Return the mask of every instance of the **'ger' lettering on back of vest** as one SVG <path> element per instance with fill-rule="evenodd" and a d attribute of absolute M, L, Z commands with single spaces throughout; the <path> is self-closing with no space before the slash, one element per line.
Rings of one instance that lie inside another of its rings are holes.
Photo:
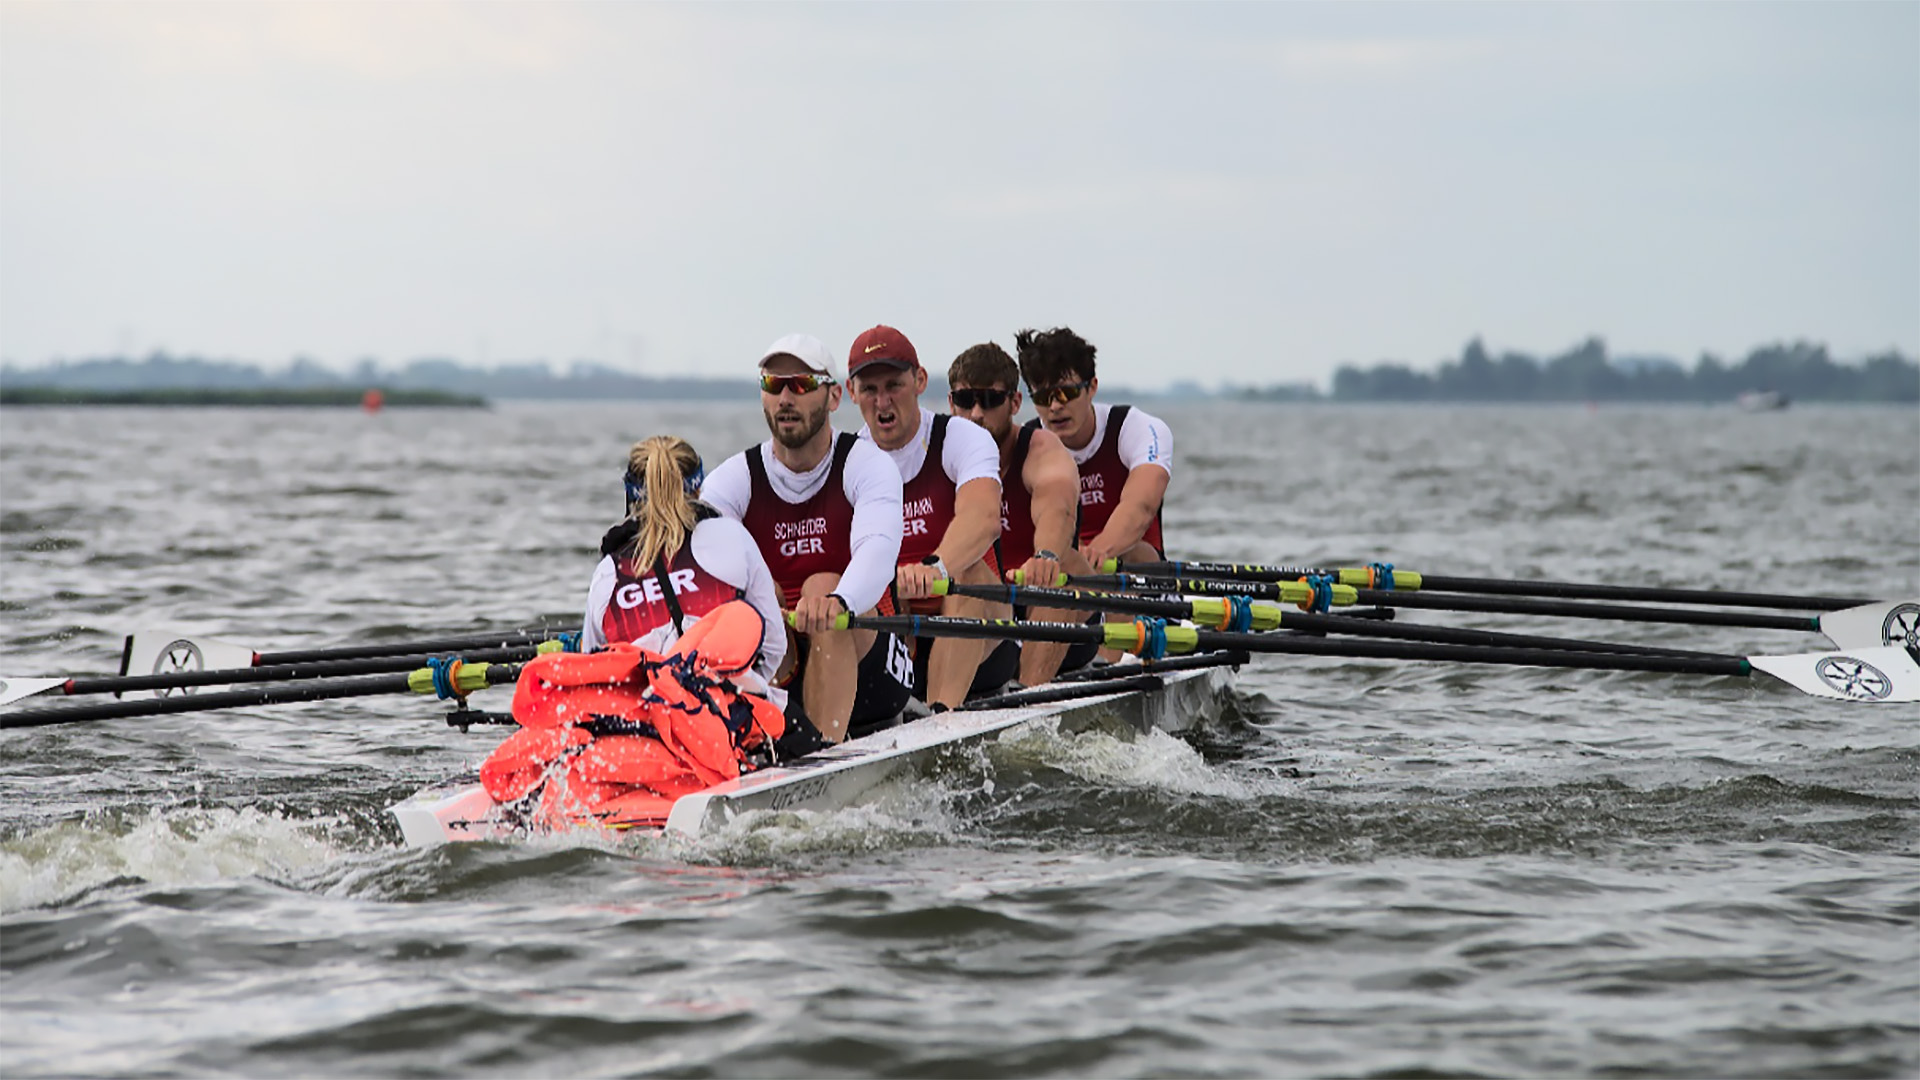
<path fill-rule="evenodd" d="M 616 559 L 617 576 L 612 596 L 602 620 L 603 633 L 607 641 L 639 641 L 658 628 L 677 622 L 667 601 L 665 589 L 669 585 L 685 617 L 697 619 L 722 604 L 741 597 L 741 591 L 710 574 L 693 559 L 690 543 L 683 546 L 668 563 L 668 583 L 663 584 L 654 573 L 635 574 L 636 569 L 627 558 Z"/>
<path fill-rule="evenodd" d="M 670 559 L 663 560 L 667 581 L 662 582 L 655 566 L 639 567 L 632 562 L 632 546 L 639 524 L 630 520 L 610 531 L 602 544 L 602 551 L 614 559 L 616 575 L 613 591 L 601 622 L 603 635 L 608 642 L 637 642 L 669 623 L 681 630 L 687 618 L 698 619 L 722 604 L 741 597 L 743 591 L 713 575 L 694 559 L 692 533 Z M 715 516 L 711 509 L 696 503 L 696 525 Z"/>
<path fill-rule="evenodd" d="M 825 483 L 810 499 L 798 504 L 788 503 L 776 494 L 768 478 L 761 448 L 750 449 L 746 456 L 752 489 L 743 525 L 754 538 L 782 594 L 783 607 L 791 608 L 797 602 L 806 579 L 816 573 L 842 573 L 850 562 L 853 508 L 844 491 L 845 463 L 858 438 L 850 433 L 836 434 L 831 467 Z"/>
<path fill-rule="evenodd" d="M 1103 439 L 1093 455 L 1080 466 L 1080 509 L 1079 542 L 1085 544 L 1099 535 L 1112 515 L 1131 470 L 1119 456 L 1119 435 L 1130 409 L 1130 405 L 1117 405 L 1109 412 Z M 1156 512 L 1142 539 L 1164 554 L 1160 512 Z"/>

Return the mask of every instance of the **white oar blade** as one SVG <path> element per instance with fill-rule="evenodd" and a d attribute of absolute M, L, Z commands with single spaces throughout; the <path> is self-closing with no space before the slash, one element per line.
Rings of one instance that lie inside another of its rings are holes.
<path fill-rule="evenodd" d="M 64 678 L 26 678 L 0 677 L 0 707 L 14 702 L 64 685 L 68 680 Z"/>
<path fill-rule="evenodd" d="M 1826 613 L 1819 617 L 1820 630 L 1840 649 L 1847 650 L 1883 646 L 1920 646 L 1920 598 L 1901 601 L 1872 604 Z"/>
<path fill-rule="evenodd" d="M 162 674 L 253 667 L 254 652 L 251 648 L 213 638 L 162 628 L 138 631 L 129 638 L 125 675 Z M 175 694 L 212 692 L 226 688 L 220 685 L 148 691 L 154 696 L 161 697 Z"/>
<path fill-rule="evenodd" d="M 1878 703 L 1920 702 L 1920 667 L 1904 648 L 1879 646 L 1838 653 L 1816 653 L 1776 656 L 1755 656 L 1747 658 L 1753 666 L 1787 682 L 1806 694 L 1839 700 Z"/>

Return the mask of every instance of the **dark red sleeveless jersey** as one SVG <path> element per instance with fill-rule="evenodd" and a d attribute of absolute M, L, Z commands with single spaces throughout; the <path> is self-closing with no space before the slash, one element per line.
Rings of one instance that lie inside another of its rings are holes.
<path fill-rule="evenodd" d="M 935 551 L 954 517 L 956 488 L 951 478 L 946 475 L 943 460 L 944 443 L 949 415 L 933 414 L 932 430 L 924 459 L 916 475 L 903 483 L 903 507 L 902 540 L 898 560 L 899 565 L 918 563 Z"/>
<path fill-rule="evenodd" d="M 1103 440 L 1092 456 L 1079 466 L 1081 491 L 1080 500 L 1079 542 L 1085 544 L 1100 534 L 1114 511 L 1131 470 L 1121 459 L 1118 447 L 1120 431 L 1130 410 L 1130 405 L 1117 405 L 1109 411 Z M 1142 538 L 1164 555 L 1160 513 L 1157 509 Z"/>
<path fill-rule="evenodd" d="M 850 562 L 853 508 L 844 491 L 845 462 L 857 442 L 856 435 L 837 433 L 828 477 L 820 490 L 802 504 L 790 504 L 775 493 L 768 478 L 761 447 L 750 448 L 746 455 L 751 485 L 750 501 L 742 523 L 754 538 L 781 592 L 783 606 L 791 609 L 798 600 L 806 579 L 819 572 L 843 573 Z"/>
<path fill-rule="evenodd" d="M 1019 431 L 1013 453 L 1001 470 L 1001 534 L 996 546 L 1000 566 L 1008 568 L 1020 568 L 1033 556 L 1035 545 L 1030 492 L 1024 482 L 1023 473 L 1033 434 L 1039 425 L 1038 419 L 1027 422 Z"/>
<path fill-rule="evenodd" d="M 683 632 L 686 618 L 697 618 L 730 601 L 744 597 L 744 590 L 717 578 L 698 563 L 693 554 L 691 533 L 671 559 L 664 559 L 668 582 L 661 582 L 654 566 L 639 567 L 632 563 L 632 547 L 639 523 L 630 521 L 612 529 L 603 540 L 602 551 L 615 559 L 616 579 L 613 591 L 601 621 L 603 634 L 607 642 L 634 642 L 664 625 L 673 624 Z M 700 521 L 716 516 L 714 511 L 695 509 Z"/>
<path fill-rule="evenodd" d="M 944 445 L 950 414 L 933 414 L 933 426 L 923 462 L 915 476 L 903 483 L 902 543 L 897 563 L 903 565 L 919 563 L 934 553 L 955 517 L 957 486 L 946 473 L 943 459 Z M 905 605 L 918 614 L 938 613 L 942 602 L 939 597 L 908 601 Z M 997 578 L 1001 564 L 994 548 L 989 548 L 983 558 Z"/>

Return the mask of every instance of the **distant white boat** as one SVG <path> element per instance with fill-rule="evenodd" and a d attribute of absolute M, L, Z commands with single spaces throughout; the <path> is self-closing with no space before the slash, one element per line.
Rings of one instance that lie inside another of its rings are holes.
<path fill-rule="evenodd" d="M 1750 390 L 1737 395 L 1735 403 L 1742 411 L 1752 412 L 1774 411 L 1788 408 L 1789 398 L 1779 391 L 1768 389 L 1766 390 Z"/>

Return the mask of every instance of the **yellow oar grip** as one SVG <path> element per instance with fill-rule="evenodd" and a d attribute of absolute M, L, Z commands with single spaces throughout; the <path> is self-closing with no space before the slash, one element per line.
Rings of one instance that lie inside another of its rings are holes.
<path fill-rule="evenodd" d="M 453 686 L 462 694 L 485 688 L 489 685 L 487 674 L 490 664 L 482 662 L 460 664 L 453 675 Z M 421 694 L 433 694 L 437 692 L 432 668 L 418 668 L 408 674 L 408 687 L 410 691 Z"/>
<path fill-rule="evenodd" d="M 1208 629 L 1230 630 L 1230 607 L 1227 600 L 1219 598 L 1198 598 L 1190 600 L 1194 622 L 1209 624 Z M 1250 605 L 1252 618 L 1252 629 L 1258 631 L 1275 629 L 1282 624 L 1283 610 L 1274 604 L 1257 602 Z"/>
<path fill-rule="evenodd" d="M 1379 589 L 1386 587 L 1378 579 L 1377 572 L 1371 568 L 1340 568 L 1337 573 L 1337 581 L 1342 584 L 1358 588 Z M 1419 590 L 1422 580 L 1419 572 L 1395 570 L 1391 573 L 1392 581 L 1392 588 L 1398 590 Z"/>
<path fill-rule="evenodd" d="M 844 612 L 834 618 L 833 630 L 845 630 L 849 628 L 851 615 Z M 790 627 L 796 626 L 796 616 L 795 612 L 788 610 L 783 613 L 786 624 Z"/>
<path fill-rule="evenodd" d="M 1031 584 L 1025 580 L 1024 570 L 1014 570 L 1012 574 L 1012 583 L 1016 585 L 1026 585 Z M 1064 572 L 1057 575 L 1056 580 L 1051 587 L 1062 588 L 1069 584 L 1069 577 Z"/>
<path fill-rule="evenodd" d="M 1103 645 L 1118 651 L 1138 654 L 1144 651 L 1146 644 L 1142 632 L 1142 623 L 1137 622 L 1103 623 Z M 1198 643 L 1198 630 L 1194 627 L 1176 624 L 1168 624 L 1164 628 L 1167 653 L 1186 653 L 1194 650 Z"/>
<path fill-rule="evenodd" d="M 1314 599 L 1312 587 L 1302 582 L 1276 582 L 1280 602 L 1300 605 L 1311 605 Z M 1351 585 L 1335 584 L 1331 586 L 1331 605 L 1336 606 L 1349 606 L 1357 603 L 1357 589 Z"/>

